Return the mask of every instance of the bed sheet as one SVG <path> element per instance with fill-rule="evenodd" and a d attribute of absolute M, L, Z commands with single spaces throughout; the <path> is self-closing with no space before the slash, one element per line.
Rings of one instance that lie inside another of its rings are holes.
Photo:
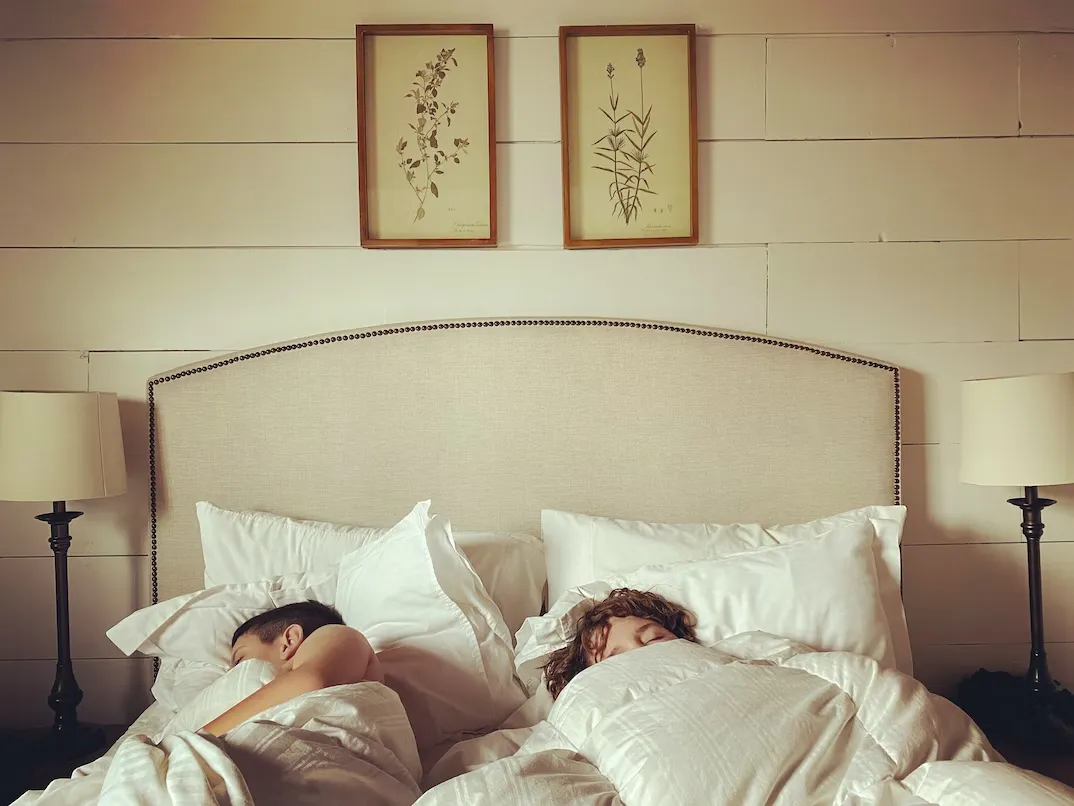
<path fill-rule="evenodd" d="M 414 736 L 398 695 L 382 684 L 368 682 L 313 691 L 268 710 L 219 738 L 186 730 L 153 738 L 134 726 L 104 757 L 75 771 L 71 778 L 54 781 L 44 790 L 24 794 L 14 806 L 122 806 L 126 804 L 159 804 L 163 806 L 254 806 L 348 805 L 359 802 L 373 806 L 410 806 L 420 794 L 421 765 Z M 151 708 L 139 721 L 142 728 L 158 724 L 164 713 Z"/>

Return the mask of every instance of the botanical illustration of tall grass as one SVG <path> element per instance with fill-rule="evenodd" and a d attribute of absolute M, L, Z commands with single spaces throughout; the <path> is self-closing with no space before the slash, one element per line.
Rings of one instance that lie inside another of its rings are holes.
<path fill-rule="evenodd" d="M 404 96 L 415 102 L 416 122 L 408 124 L 415 141 L 414 146 L 417 156 L 412 158 L 407 152 L 409 142 L 405 136 L 400 138 L 396 150 L 400 160 L 398 164 L 417 199 L 414 223 L 421 220 L 426 216 L 425 205 L 430 193 L 438 199 L 441 193 L 434 177 L 444 175 L 444 169 L 451 164 L 460 164 L 460 154 L 465 154 L 470 142 L 465 138 L 453 138 L 453 150 L 449 154 L 440 144 L 440 127 L 450 127 L 459 105 L 458 101 L 444 101 L 440 97 L 443 82 L 453 66 L 458 68 L 458 62 L 454 55 L 455 48 L 441 50 L 434 61 L 426 62 L 424 68 L 415 73 L 416 81 L 412 82 L 413 89 Z"/>
<path fill-rule="evenodd" d="M 657 195 L 650 185 L 650 178 L 655 177 L 654 167 L 647 149 L 657 132 L 651 129 L 652 119 L 652 104 L 646 109 L 644 94 L 644 72 L 646 60 L 643 48 L 638 48 L 636 60 L 640 95 L 639 111 L 627 108 L 620 113 L 619 108 L 620 97 L 615 88 L 615 66 L 610 62 L 605 69 L 609 84 L 609 108 L 599 107 L 600 111 L 609 122 L 608 132 L 595 142 L 595 156 L 603 161 L 591 167 L 611 175 L 608 187 L 608 195 L 616 218 L 622 217 L 626 224 L 636 222 L 643 209 L 642 194 Z"/>

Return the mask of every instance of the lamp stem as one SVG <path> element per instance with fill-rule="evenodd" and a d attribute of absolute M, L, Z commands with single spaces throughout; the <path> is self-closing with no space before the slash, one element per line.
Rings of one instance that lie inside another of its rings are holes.
<path fill-rule="evenodd" d="M 1026 486 L 1024 498 L 1009 499 L 1009 503 L 1019 507 L 1023 512 L 1022 531 L 1027 543 L 1029 582 L 1031 644 L 1030 662 L 1027 677 L 1031 689 L 1038 694 L 1051 694 L 1057 689 L 1048 669 L 1044 638 L 1042 589 L 1040 555 L 1040 542 L 1044 529 L 1041 514 L 1043 509 L 1056 503 L 1055 499 L 1039 498 L 1036 486 Z"/>
<path fill-rule="evenodd" d="M 65 502 L 59 501 L 53 503 L 53 511 L 36 517 L 50 524 L 50 547 L 54 553 L 56 598 L 57 652 L 56 676 L 48 701 L 55 714 L 53 726 L 54 732 L 64 735 L 73 734 L 78 728 L 77 707 L 84 696 L 75 678 L 71 656 L 67 556 L 71 542 L 69 523 L 84 513 L 66 510 Z"/>

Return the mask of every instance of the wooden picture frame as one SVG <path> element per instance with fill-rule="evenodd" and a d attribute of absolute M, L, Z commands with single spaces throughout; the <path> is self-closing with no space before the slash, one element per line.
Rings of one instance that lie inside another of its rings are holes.
<path fill-rule="evenodd" d="M 491 247 L 497 245 L 497 201 L 494 30 L 493 24 L 449 24 L 441 25 L 356 25 L 358 178 L 361 246 L 369 248 Z"/>
<path fill-rule="evenodd" d="M 563 199 L 563 241 L 565 248 L 696 245 L 699 241 L 696 46 L 696 25 L 571 26 L 559 28 Z"/>

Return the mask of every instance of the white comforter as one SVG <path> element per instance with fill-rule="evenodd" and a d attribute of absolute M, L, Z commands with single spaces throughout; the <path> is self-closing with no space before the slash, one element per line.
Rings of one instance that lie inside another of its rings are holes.
<path fill-rule="evenodd" d="M 511 731 L 458 745 L 430 775 L 441 782 L 418 801 L 419 806 L 575 804 L 589 806 L 688 806 L 695 804 L 790 806 L 965 806 L 987 804 L 1030 806 L 1074 803 L 1074 790 L 1006 765 L 964 713 L 905 675 L 883 670 L 871 659 L 845 653 L 816 653 L 769 635 L 750 634 L 707 648 L 684 641 L 653 645 L 606 660 L 577 676 L 532 731 Z M 489 763 L 490 755 L 509 756 Z"/>
<path fill-rule="evenodd" d="M 299 804 L 393 806 L 411 806 L 420 794 L 421 766 L 412 730 L 396 693 L 378 683 L 361 683 L 313 692 L 267 711 L 232 730 L 222 740 L 188 730 L 159 737 L 130 735 L 103 759 L 78 770 L 72 778 L 55 781 L 45 791 L 26 793 L 16 806 L 47 806 L 151 804 L 163 806 L 279 806 Z"/>

